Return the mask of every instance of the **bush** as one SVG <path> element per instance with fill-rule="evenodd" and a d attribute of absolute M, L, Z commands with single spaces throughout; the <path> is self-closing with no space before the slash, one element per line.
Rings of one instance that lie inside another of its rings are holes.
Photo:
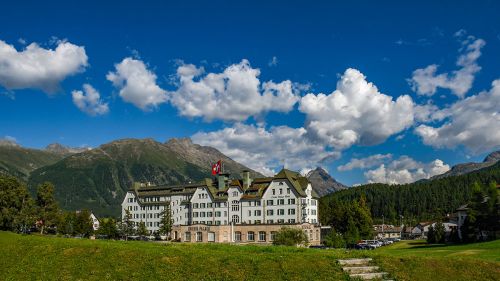
<path fill-rule="evenodd" d="M 346 246 L 346 242 L 343 237 L 341 233 L 339 233 L 334 230 L 333 230 L 325 237 L 324 242 L 325 246 L 335 248 L 345 248 Z"/>
<path fill-rule="evenodd" d="M 308 240 L 307 236 L 303 230 L 301 229 L 291 228 L 285 227 L 276 233 L 273 243 L 275 245 L 284 245 L 289 246 L 306 245 L 308 244 Z"/>

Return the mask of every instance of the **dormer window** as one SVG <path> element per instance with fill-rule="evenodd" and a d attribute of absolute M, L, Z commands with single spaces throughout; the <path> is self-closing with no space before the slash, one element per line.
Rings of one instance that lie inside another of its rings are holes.
<path fill-rule="evenodd" d="M 234 191 L 232 194 L 233 197 L 237 197 L 239 195 L 238 191 Z"/>

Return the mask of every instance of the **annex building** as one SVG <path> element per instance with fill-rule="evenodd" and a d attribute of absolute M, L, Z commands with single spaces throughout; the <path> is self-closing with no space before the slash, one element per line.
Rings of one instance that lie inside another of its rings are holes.
<path fill-rule="evenodd" d="M 251 179 L 249 171 L 244 171 L 241 179 L 229 179 L 227 174 L 219 174 L 213 179 L 205 179 L 202 183 L 168 186 L 154 186 L 147 184 L 135 184 L 127 193 L 122 204 L 122 218 L 127 209 L 130 213 L 133 221 L 137 223 L 144 222 L 151 234 L 158 231 L 160 226 L 161 214 L 167 204 L 170 204 L 173 225 L 171 238 L 183 242 L 226 242 L 249 243 L 272 243 L 275 233 L 284 227 L 302 228 L 307 235 L 312 246 L 320 243 L 320 228 L 318 220 L 318 195 L 314 192 L 308 179 L 296 172 L 284 169 L 273 177 Z"/>

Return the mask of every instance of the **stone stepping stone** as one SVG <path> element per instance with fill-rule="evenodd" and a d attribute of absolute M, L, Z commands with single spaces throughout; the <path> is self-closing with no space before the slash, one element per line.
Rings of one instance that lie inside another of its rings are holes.
<path fill-rule="evenodd" d="M 338 260 L 339 264 L 344 265 L 365 265 L 369 263 L 369 262 L 373 260 L 370 258 L 366 258 L 362 259 L 352 259 Z"/>
<path fill-rule="evenodd" d="M 361 273 L 371 273 L 375 272 L 379 270 L 379 267 L 377 266 L 357 266 L 353 267 L 342 267 L 343 271 L 354 274 Z"/>
<path fill-rule="evenodd" d="M 366 273 L 350 274 L 349 276 L 352 278 L 356 278 L 366 280 L 377 279 L 381 279 L 385 277 L 385 276 L 389 274 L 385 272 L 379 272 L 375 273 Z"/>

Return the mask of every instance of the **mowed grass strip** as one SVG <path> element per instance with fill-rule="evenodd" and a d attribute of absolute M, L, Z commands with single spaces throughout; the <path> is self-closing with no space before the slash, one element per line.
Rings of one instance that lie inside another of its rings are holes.
<path fill-rule="evenodd" d="M 404 241 L 396 243 L 390 246 L 383 247 L 369 253 L 380 266 L 398 280 L 455 280 L 459 281 L 480 280 L 500 280 L 500 240 L 490 242 L 459 245 L 429 245 L 422 241 Z"/>
<path fill-rule="evenodd" d="M 213 244 L 181 244 L 177 243 L 165 244 L 134 241 L 102 241 L 38 236 L 34 235 L 23 236 L 7 232 L 0 232 L 0 276 L 2 280 L 347 280 L 336 260 L 341 257 L 354 255 L 341 250 L 322 250 L 287 247 L 259 246 L 244 246 Z M 363 253 L 353 253 L 358 255 Z"/>

